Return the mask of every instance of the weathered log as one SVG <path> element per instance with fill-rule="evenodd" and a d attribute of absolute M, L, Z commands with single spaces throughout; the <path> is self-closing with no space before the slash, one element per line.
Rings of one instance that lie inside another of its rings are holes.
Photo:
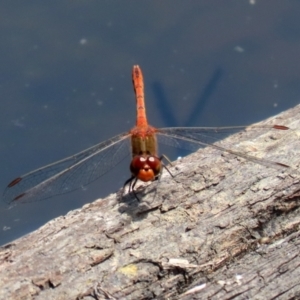
<path fill-rule="evenodd" d="M 300 123 L 300 105 L 260 124 L 281 124 L 291 127 L 286 131 L 274 130 L 256 133 L 249 131 L 236 134 L 221 142 L 220 145 L 234 145 L 236 149 L 247 151 L 249 155 L 258 156 L 292 166 L 288 170 L 265 167 L 229 154 L 221 154 L 217 149 L 205 148 L 177 162 L 170 170 L 176 176 L 173 180 L 166 172 L 158 184 L 153 183 L 139 191 L 140 203 L 132 196 L 126 196 L 121 201 L 113 194 L 53 220 L 34 232 L 2 247 L 0 251 L 0 299 L 7 299 L 247 299 L 300 299 L 300 229 L 300 199 L 300 174 L 297 170 L 300 160 L 298 153 L 300 146 L 298 131 Z"/>

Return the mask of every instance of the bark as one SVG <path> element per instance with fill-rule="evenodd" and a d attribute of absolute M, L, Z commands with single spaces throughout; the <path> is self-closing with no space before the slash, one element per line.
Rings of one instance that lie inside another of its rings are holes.
<path fill-rule="evenodd" d="M 265 167 L 229 154 L 221 154 L 217 149 L 205 148 L 175 163 L 170 170 L 175 176 L 173 180 L 166 171 L 160 181 L 139 190 L 140 203 L 130 195 L 119 201 L 117 196 L 113 194 L 53 220 L 34 232 L 2 247 L 0 251 L 0 299 L 204 299 L 300 299 L 300 259 L 298 254 L 300 249 L 300 199 L 300 175 L 297 170 L 300 159 L 298 155 L 300 144 L 297 130 L 300 126 L 300 105 L 262 123 L 287 125 L 292 129 L 287 131 L 273 130 L 256 133 L 249 131 L 236 134 L 221 142 L 220 145 L 231 145 L 250 154 L 293 166 L 288 170 Z"/>

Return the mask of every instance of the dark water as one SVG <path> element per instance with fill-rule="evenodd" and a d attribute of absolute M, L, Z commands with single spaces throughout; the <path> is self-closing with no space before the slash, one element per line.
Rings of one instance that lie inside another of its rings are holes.
<path fill-rule="evenodd" d="M 263 1 L 236 0 L 184 1 L 63 1 L 7 1 L 0 4 L 1 39 L 0 56 L 0 114 L 1 162 L 0 185 L 3 189 L 13 178 L 39 167 L 75 153 L 131 128 L 135 121 L 135 104 L 131 81 L 131 69 L 133 64 L 139 64 L 144 71 L 148 118 L 153 126 L 218 126 L 251 124 L 295 105 L 299 102 L 300 84 L 300 20 L 299 16 L 300 2 L 275 0 Z M 8 242 L 37 228 L 49 220 L 117 190 L 129 176 L 128 162 L 124 162 L 111 173 L 93 184 L 85 190 L 39 202 L 9 208 L 1 200 L 0 209 L 0 245 Z"/>

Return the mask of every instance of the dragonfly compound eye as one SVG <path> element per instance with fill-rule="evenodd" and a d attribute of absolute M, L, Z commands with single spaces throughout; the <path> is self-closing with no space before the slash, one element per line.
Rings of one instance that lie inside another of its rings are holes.
<path fill-rule="evenodd" d="M 130 168 L 132 175 L 136 177 L 140 180 L 145 182 L 153 180 L 158 176 L 161 170 L 161 163 L 159 159 L 155 157 L 151 156 L 147 157 L 143 156 L 135 156 L 132 160 L 130 167 Z"/>

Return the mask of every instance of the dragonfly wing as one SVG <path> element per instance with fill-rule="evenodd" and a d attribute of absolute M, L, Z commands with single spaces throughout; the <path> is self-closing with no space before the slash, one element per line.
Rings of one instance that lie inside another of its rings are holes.
<path fill-rule="evenodd" d="M 278 162 L 275 162 L 264 159 L 258 158 L 257 157 L 223 147 L 215 143 L 219 140 L 224 138 L 234 133 L 240 132 L 246 129 L 255 132 L 255 136 L 260 131 L 265 132 L 270 129 L 287 130 L 288 128 L 284 126 L 274 125 L 275 126 L 253 126 L 250 128 L 244 126 L 226 127 L 208 127 L 200 128 L 202 127 L 192 128 L 185 127 L 179 128 L 167 128 L 159 129 L 157 133 L 158 141 L 162 143 L 167 145 L 181 148 L 191 150 L 196 150 L 208 146 L 224 152 L 230 153 L 236 156 L 238 156 L 262 165 L 273 168 L 282 170 L 285 169 L 290 168 L 289 166 Z"/>
<path fill-rule="evenodd" d="M 256 136 L 260 133 L 264 133 L 272 129 L 279 130 L 287 130 L 290 128 L 280 125 L 271 125 L 255 126 L 248 127 L 250 126 L 242 126 L 220 127 L 177 127 L 163 128 L 158 130 L 159 133 L 165 137 L 161 139 L 161 142 L 168 145 L 177 147 L 193 151 L 202 147 L 208 146 L 208 144 L 212 144 L 225 138 L 235 133 L 247 131 L 248 133 L 247 139 L 251 139 L 251 132 Z M 164 136 L 172 137 L 176 136 L 179 140 L 168 139 Z M 194 140 L 202 143 L 191 143 L 190 140 Z M 184 141 L 189 139 L 189 141 Z"/>
<path fill-rule="evenodd" d="M 9 203 L 14 201 L 21 202 L 25 202 L 38 201 L 75 190 L 92 182 L 106 173 L 123 160 L 130 152 L 130 136 L 127 132 L 126 133 L 116 136 L 111 139 L 98 144 L 81 152 L 33 171 L 15 179 L 8 185 L 4 192 L 4 201 Z"/>

